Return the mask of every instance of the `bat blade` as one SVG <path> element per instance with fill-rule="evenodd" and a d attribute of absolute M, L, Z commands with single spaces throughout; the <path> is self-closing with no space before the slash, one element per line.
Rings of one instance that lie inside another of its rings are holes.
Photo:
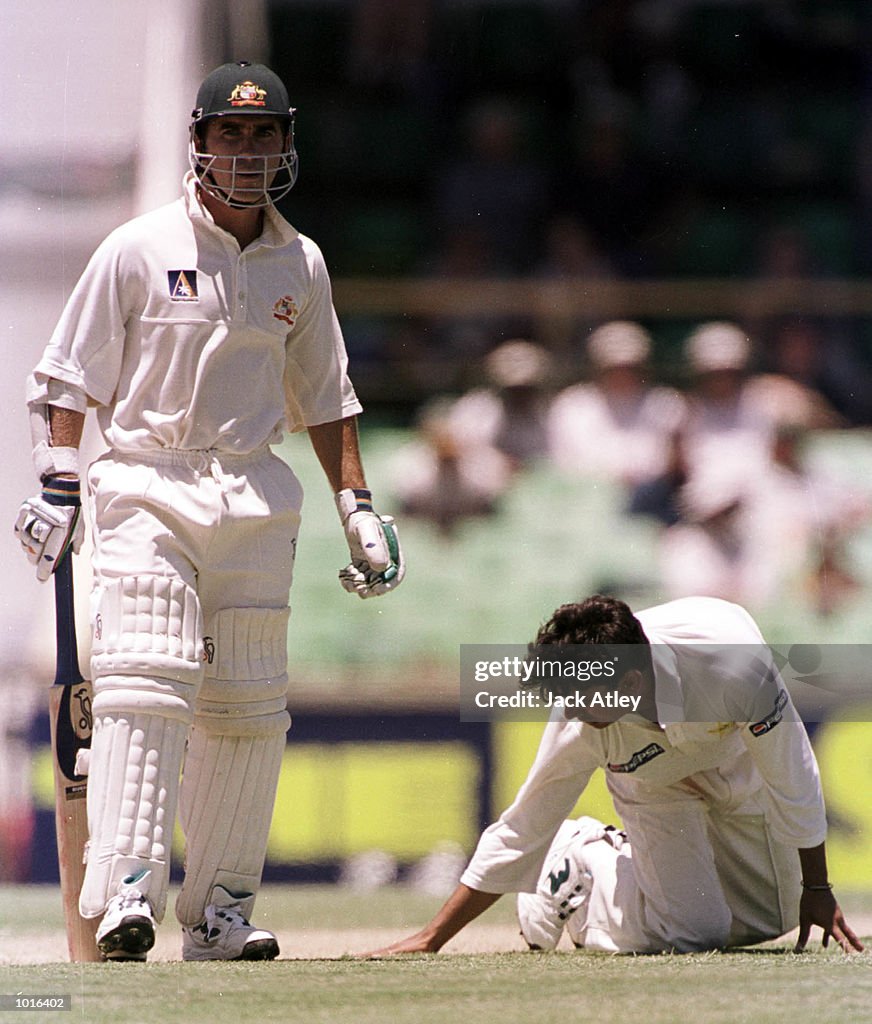
<path fill-rule="evenodd" d="M 49 704 L 55 787 L 55 816 L 62 899 L 70 959 L 74 962 L 95 962 L 101 959 L 94 940 L 99 919 L 83 919 L 79 913 L 78 902 L 84 876 L 84 850 L 88 835 L 86 802 L 87 776 L 77 773 L 76 764 L 80 750 L 90 748 L 92 726 L 91 687 L 79 670 L 75 628 L 72 556 L 69 552 L 59 564 L 54 575 L 57 643 L 57 667 L 55 681 L 50 690 Z"/>

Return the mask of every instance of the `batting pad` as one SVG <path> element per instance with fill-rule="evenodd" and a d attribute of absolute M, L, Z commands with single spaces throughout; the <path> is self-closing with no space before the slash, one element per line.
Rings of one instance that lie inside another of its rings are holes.
<path fill-rule="evenodd" d="M 91 678 L 121 673 L 133 675 L 157 676 L 198 684 L 202 677 L 204 656 L 202 615 L 198 598 L 194 590 L 179 579 L 156 576 L 122 576 L 102 585 L 95 591 L 91 659 Z"/>
<path fill-rule="evenodd" d="M 180 820 L 186 839 L 185 879 L 176 902 L 176 914 L 181 923 L 192 927 L 202 921 L 216 885 L 220 885 L 239 898 L 244 915 L 250 917 L 263 868 L 276 791 L 290 718 L 285 707 L 288 682 L 286 637 L 289 608 L 279 609 L 229 609 L 219 612 L 209 623 L 206 646 L 214 642 L 212 659 L 196 703 L 196 713 L 186 756 L 179 803 Z"/>
<path fill-rule="evenodd" d="M 161 921 L 165 913 L 173 830 L 178 800 L 180 769 L 193 708 L 195 687 L 163 679 L 111 675 L 95 681 L 94 718 L 87 801 L 89 832 L 85 877 L 80 898 L 80 913 L 87 918 L 101 916 L 125 877 L 146 868 L 152 872 L 149 898 L 156 920 Z"/>
<path fill-rule="evenodd" d="M 186 839 L 185 878 L 175 904 L 176 914 L 182 924 L 193 926 L 202 922 L 215 885 L 221 885 L 239 899 L 245 916 L 250 917 L 262 874 L 278 779 L 285 746 L 285 732 L 289 721 L 286 714 L 282 720 L 276 715 L 276 732 L 271 736 L 256 737 L 222 736 L 211 734 L 194 725 L 186 758 L 180 801 L 180 819 Z"/>
<path fill-rule="evenodd" d="M 278 608 L 230 608 L 220 610 L 208 620 L 205 640 L 206 676 L 216 680 L 259 680 L 286 673 L 287 667 L 287 633 L 290 607 Z"/>

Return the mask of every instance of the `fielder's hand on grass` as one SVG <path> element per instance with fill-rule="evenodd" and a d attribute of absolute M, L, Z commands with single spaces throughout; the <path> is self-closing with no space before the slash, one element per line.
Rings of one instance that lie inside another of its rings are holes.
<path fill-rule="evenodd" d="M 355 954 L 355 959 L 379 959 L 409 954 L 422 953 L 431 953 L 439 951 L 424 936 L 422 932 L 393 944 L 392 945 L 371 951 Z"/>
<path fill-rule="evenodd" d="M 14 530 L 30 562 L 36 566 L 37 578 L 44 582 L 51 576 L 69 548 L 78 554 L 84 538 L 84 523 L 81 516 L 80 483 L 78 479 L 59 477 L 48 477 L 44 480 L 42 494 L 28 499 L 23 502 L 14 526 Z"/>
<path fill-rule="evenodd" d="M 813 890 L 803 889 L 800 905 L 800 927 L 798 939 L 795 948 L 795 952 L 801 952 L 805 949 L 813 926 L 818 926 L 823 930 L 822 944 L 825 949 L 828 945 L 831 935 L 846 953 L 852 950 L 863 951 L 864 946 L 848 925 L 840 908 L 831 890 Z"/>
<path fill-rule="evenodd" d="M 392 516 L 380 516 L 373 512 L 371 492 L 361 489 L 343 489 L 336 494 L 335 501 L 350 549 L 351 563 L 339 572 L 340 583 L 345 590 L 364 598 L 383 595 L 399 586 L 405 576 L 405 565 L 395 522 Z"/>

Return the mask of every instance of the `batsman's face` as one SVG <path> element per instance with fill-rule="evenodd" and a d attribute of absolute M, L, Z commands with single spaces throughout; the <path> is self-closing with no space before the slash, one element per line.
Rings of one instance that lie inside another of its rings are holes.
<path fill-rule="evenodd" d="M 258 203 L 280 169 L 286 141 L 284 124 L 278 119 L 264 116 L 225 116 L 211 119 L 206 124 L 202 145 L 203 152 L 215 157 L 208 164 L 208 174 L 218 188 L 237 204 Z"/>

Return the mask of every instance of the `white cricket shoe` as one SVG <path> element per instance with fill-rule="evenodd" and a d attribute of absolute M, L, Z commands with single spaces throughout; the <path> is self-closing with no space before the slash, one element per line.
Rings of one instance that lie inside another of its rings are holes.
<path fill-rule="evenodd" d="M 234 896 L 219 884 L 213 890 L 213 903 L 206 907 L 204 922 L 192 927 L 183 926 L 183 939 L 182 956 L 184 961 L 232 960 L 272 960 L 279 954 L 279 947 L 275 936 L 269 931 L 252 926 L 245 917 L 240 906 L 241 898 Z"/>
<path fill-rule="evenodd" d="M 587 904 L 592 884 L 592 876 L 585 866 L 582 851 L 587 844 L 604 839 L 618 849 L 624 838 L 623 834 L 591 817 L 583 816 L 578 819 L 564 822 L 554 839 L 546 857 L 535 893 L 519 893 L 517 899 L 517 911 L 522 935 L 530 949 L 548 951 L 556 949 L 564 930 L 571 918 Z"/>
<path fill-rule="evenodd" d="M 151 906 L 146 898 L 151 872 L 144 870 L 124 878 L 118 893 L 109 902 L 96 934 L 96 944 L 104 960 L 127 961 L 144 961 L 155 940 L 155 922 Z"/>

